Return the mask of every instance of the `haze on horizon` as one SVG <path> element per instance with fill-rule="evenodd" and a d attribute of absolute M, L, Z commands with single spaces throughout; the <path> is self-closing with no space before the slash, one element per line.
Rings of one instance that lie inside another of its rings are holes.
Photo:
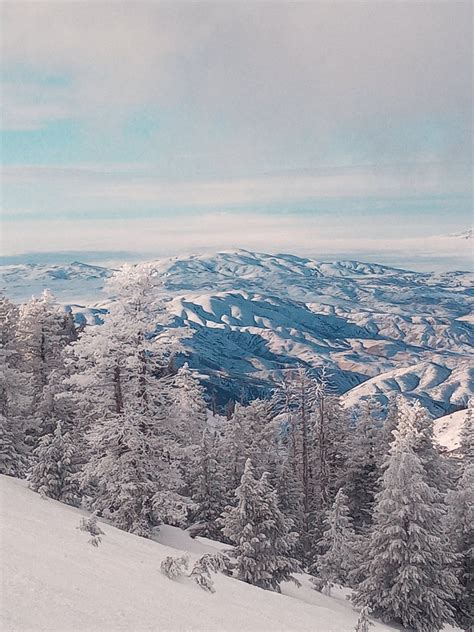
<path fill-rule="evenodd" d="M 468 265 L 473 250 L 458 240 L 439 237 L 466 231 L 472 223 L 472 6 L 470 2 L 232 2 L 228 3 L 104 2 L 7 2 L 2 3 L 2 250 L 6 257 L 28 253 L 127 252 L 136 257 L 206 249 L 242 248 L 310 254 L 349 253 L 400 263 L 418 256 L 448 267 Z"/>

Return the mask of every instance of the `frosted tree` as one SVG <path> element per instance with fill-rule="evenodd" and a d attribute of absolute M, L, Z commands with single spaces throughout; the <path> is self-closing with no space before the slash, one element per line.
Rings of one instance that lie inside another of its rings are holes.
<path fill-rule="evenodd" d="M 192 529 L 193 535 L 200 535 L 216 539 L 221 539 L 221 532 L 219 522 L 219 518 L 226 505 L 226 497 L 224 469 L 219 448 L 220 439 L 218 433 L 207 428 L 203 433 L 197 456 L 195 478 L 192 488 L 193 490 L 192 499 L 196 508 L 192 515 L 194 523 Z"/>
<path fill-rule="evenodd" d="M 405 399 L 400 399 L 398 406 L 399 415 L 410 415 L 412 420 L 413 426 L 417 432 L 415 440 L 414 449 L 420 459 L 426 475 L 426 481 L 433 487 L 439 491 L 442 497 L 452 485 L 452 472 L 450 467 L 450 463 L 447 459 L 440 451 L 437 445 L 434 441 L 433 428 L 433 421 L 428 412 L 421 404 L 418 400 L 412 401 Z"/>
<path fill-rule="evenodd" d="M 30 487 L 41 495 L 73 505 L 77 505 L 79 500 L 78 490 L 77 475 L 74 465 L 74 447 L 68 433 L 63 434 L 59 420 L 53 434 L 45 435 L 40 439 L 39 444 L 35 451 L 36 462 L 28 476 Z"/>
<path fill-rule="evenodd" d="M 161 563 L 160 568 L 161 572 L 170 579 L 174 580 L 186 574 L 186 572 L 189 566 L 189 556 L 185 554 L 181 556 L 168 556 L 163 559 Z"/>
<path fill-rule="evenodd" d="M 33 298 L 27 303 L 21 306 L 16 330 L 16 334 L 21 370 L 29 375 L 29 381 L 32 415 L 37 414 L 50 373 L 61 363 L 62 350 L 67 342 L 64 333 L 64 318 L 55 305 L 53 295 L 47 290 L 38 298 Z"/>
<path fill-rule="evenodd" d="M 99 527 L 97 515 L 94 513 L 88 518 L 82 518 L 78 527 L 82 531 L 89 533 L 91 537 L 88 541 L 93 547 L 98 547 L 102 540 L 101 536 L 105 534 L 103 530 Z"/>
<path fill-rule="evenodd" d="M 172 413 L 174 417 L 174 422 L 176 425 L 176 435 L 189 445 L 199 445 L 207 420 L 207 410 L 205 398 L 205 392 L 196 375 L 190 369 L 186 362 L 177 372 L 173 379 L 171 395 L 173 403 Z"/>
<path fill-rule="evenodd" d="M 474 422 L 473 409 L 474 401 L 471 400 L 468 406 L 464 422 L 461 429 L 460 436 L 460 453 L 465 464 L 471 463 L 474 459 Z"/>
<path fill-rule="evenodd" d="M 169 396 L 169 422 L 172 436 L 181 448 L 181 471 L 187 490 L 191 494 L 196 482 L 196 477 L 202 465 L 203 458 L 201 440 L 206 429 L 208 413 L 205 398 L 205 391 L 198 378 L 189 368 L 186 362 L 172 378 Z"/>
<path fill-rule="evenodd" d="M 368 615 L 369 611 L 367 606 L 363 606 L 360 612 L 357 623 L 355 628 L 355 632 L 369 632 L 369 626 L 371 626 L 374 624 L 369 620 Z"/>
<path fill-rule="evenodd" d="M 265 470 L 275 476 L 277 455 L 277 434 L 273 416 L 271 402 L 257 399 L 252 401 L 247 405 L 236 404 L 232 415 L 224 425 L 221 449 L 225 466 L 225 483 L 227 492 L 228 502 L 232 502 L 235 490 L 240 483 L 246 461 L 249 457 L 255 464 L 256 472 L 260 476 Z"/>
<path fill-rule="evenodd" d="M 378 482 L 381 472 L 379 467 L 378 454 L 380 443 L 380 428 L 375 416 L 377 410 L 373 408 L 370 402 L 365 402 L 356 413 L 356 423 L 351 433 L 347 455 L 347 462 L 342 477 L 344 484 L 344 490 L 348 498 L 348 504 L 355 528 L 359 531 L 364 531 L 370 526 L 375 496 L 378 486 Z"/>
<path fill-rule="evenodd" d="M 350 575 L 359 564 L 359 541 L 353 529 L 352 522 L 347 504 L 349 500 L 342 490 L 338 491 L 332 508 L 327 513 L 324 523 L 324 531 L 320 543 L 324 553 L 318 556 L 313 570 L 328 588 L 326 592 L 329 595 L 331 584 L 350 585 Z"/>
<path fill-rule="evenodd" d="M 28 462 L 29 448 L 26 441 L 27 424 L 25 423 L 29 410 L 29 401 L 27 391 L 27 379 L 18 368 L 18 352 L 16 336 L 16 327 L 18 315 L 18 309 L 5 298 L 0 296 L 0 438 L 0 473 L 15 476 L 23 476 L 27 468 Z"/>
<path fill-rule="evenodd" d="M 265 472 L 259 480 L 255 478 L 249 458 L 246 463 L 240 486 L 236 489 L 237 507 L 227 507 L 222 518 L 224 535 L 235 543 L 234 554 L 236 561 L 234 575 L 242 581 L 270 590 L 279 590 L 280 582 L 292 579 L 291 573 L 299 570 L 298 563 L 290 556 L 297 536 L 291 530 L 291 523 L 279 509 L 276 494 L 270 483 Z"/>
<path fill-rule="evenodd" d="M 456 612 L 456 622 L 463 629 L 467 630 L 474 620 L 474 465 L 474 455 L 473 451 L 474 441 L 474 425 L 471 410 L 469 408 L 461 431 L 460 464 L 461 475 L 454 490 L 448 493 L 447 498 L 448 513 L 447 518 L 447 527 L 450 537 L 454 543 L 455 550 L 458 556 L 456 568 L 460 586 L 460 594 L 454 604 Z"/>
<path fill-rule="evenodd" d="M 157 325 L 166 321 L 163 305 L 156 292 L 161 280 L 152 266 L 127 266 L 112 278 L 109 289 L 117 296 L 100 327 L 86 329 L 77 342 L 71 346 L 71 364 L 75 368 L 70 383 L 75 392 L 76 402 L 83 412 L 89 448 L 88 461 L 84 468 L 83 483 L 89 506 L 120 528 L 142 535 L 149 535 L 152 528 L 164 520 L 175 521 L 182 519 L 188 503 L 181 493 L 183 483 L 180 471 L 181 447 L 176 441 L 172 416 L 169 409 L 171 381 L 165 369 L 171 349 L 157 334 Z"/>
<path fill-rule="evenodd" d="M 19 477 L 23 476 L 27 467 L 26 447 L 24 443 L 24 439 L 22 434 L 15 422 L 0 414 L 0 474 Z"/>
<path fill-rule="evenodd" d="M 367 605 L 377 615 L 387 621 L 394 621 L 420 632 L 435 632 L 441 629 L 445 623 L 453 622 L 453 609 L 451 604 L 459 587 L 453 571 L 454 558 L 448 546 L 443 529 L 444 509 L 438 500 L 439 492 L 428 485 L 422 462 L 415 449 L 419 439 L 412 410 L 401 407 L 398 424 L 386 463 L 380 490 L 377 495 L 371 537 L 365 552 L 366 559 L 363 563 L 363 573 L 365 577 L 356 591 L 355 602 L 362 606 Z"/>
<path fill-rule="evenodd" d="M 317 502 L 314 466 L 315 460 L 314 421 L 311 417 L 315 410 L 318 391 L 318 383 L 303 367 L 286 373 L 279 390 L 275 395 L 275 408 L 281 418 L 287 453 L 284 466 L 280 471 L 280 479 L 278 483 L 280 491 L 288 483 L 288 491 L 282 494 L 286 511 L 292 506 L 295 513 L 288 513 L 301 535 L 299 553 L 302 560 L 309 561 L 311 549 L 313 545 L 313 533 L 315 518 L 319 520 L 319 507 Z"/>

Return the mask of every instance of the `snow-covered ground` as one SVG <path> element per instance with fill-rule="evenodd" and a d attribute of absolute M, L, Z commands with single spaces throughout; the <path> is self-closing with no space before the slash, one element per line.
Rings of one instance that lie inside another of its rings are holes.
<path fill-rule="evenodd" d="M 437 442 L 451 452 L 457 450 L 460 445 L 460 435 L 467 413 L 467 409 L 444 416 L 435 420 L 434 425 L 434 435 Z"/>
<path fill-rule="evenodd" d="M 89 535 L 77 528 L 83 512 L 52 500 L 45 500 L 27 488 L 25 482 L 0 475 L 1 521 L 1 600 L 0 629 L 4 631 L 59 632 L 119 631 L 136 632 L 148 631 L 289 632 L 300 630 L 315 632 L 350 632 L 355 628 L 357 613 L 341 592 L 333 597 L 326 597 L 312 590 L 304 577 L 302 588 L 285 584 L 282 595 L 260 589 L 221 575 L 215 577 L 216 594 L 206 593 L 188 579 L 174 582 L 160 573 L 160 563 L 165 556 L 187 550 L 192 557 L 221 546 L 208 540 L 191 540 L 186 533 L 171 527 L 163 528 L 156 542 L 126 533 L 108 525 L 100 524 L 105 534 L 98 549 L 88 543 Z M 377 622 L 370 630 L 377 632 L 394 629 Z"/>

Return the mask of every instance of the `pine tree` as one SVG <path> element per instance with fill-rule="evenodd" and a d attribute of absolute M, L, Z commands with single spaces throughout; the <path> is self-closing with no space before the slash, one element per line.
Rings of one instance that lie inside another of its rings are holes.
<path fill-rule="evenodd" d="M 36 462 L 29 475 L 29 483 L 31 488 L 39 493 L 44 497 L 49 497 L 73 505 L 77 505 L 79 501 L 77 475 L 74 466 L 74 448 L 68 433 L 63 435 L 60 421 L 58 421 L 53 435 L 45 435 L 41 438 L 38 446 L 35 450 Z"/>
<path fill-rule="evenodd" d="M 50 373 L 60 365 L 62 351 L 66 343 L 66 339 L 64 335 L 64 319 L 54 304 L 54 296 L 48 291 L 44 291 L 39 298 L 33 298 L 27 303 L 21 306 L 16 331 L 16 336 L 19 355 L 19 368 L 25 373 L 29 375 L 30 407 L 32 416 L 38 416 L 44 390 L 47 384 Z"/>
<path fill-rule="evenodd" d="M 87 328 L 76 343 L 71 346 L 71 363 L 75 371 L 70 380 L 78 406 L 84 411 L 85 427 L 88 444 L 88 461 L 84 466 L 83 485 L 90 508 L 110 519 L 117 527 L 145 536 L 150 535 L 153 528 L 165 520 L 174 523 L 183 519 L 189 503 L 182 494 L 183 482 L 180 470 L 182 447 L 176 440 L 174 419 L 170 407 L 172 382 L 166 368 L 169 358 L 169 346 L 156 335 L 157 323 L 165 322 L 164 309 L 156 291 L 160 280 L 153 266 L 126 266 L 110 280 L 110 289 L 117 297 L 100 327 Z"/>
<path fill-rule="evenodd" d="M 275 474 L 276 435 L 270 402 L 256 399 L 247 405 L 236 404 L 232 415 L 225 425 L 222 442 L 222 449 L 226 464 L 226 485 L 228 500 L 230 502 L 243 474 L 246 461 L 249 457 L 252 462 L 258 464 L 256 468 L 259 475 L 265 471 Z"/>
<path fill-rule="evenodd" d="M 16 328 L 18 317 L 18 309 L 4 297 L 0 296 L 0 439 L 0 473 L 20 477 L 24 475 L 28 466 L 29 449 L 26 435 L 27 425 L 25 421 L 28 415 L 29 400 L 27 394 L 27 383 L 26 376 L 18 369 L 18 351 L 16 333 Z"/>
<path fill-rule="evenodd" d="M 439 491 L 441 501 L 445 493 L 452 487 L 452 471 L 450 467 L 450 463 L 445 455 L 443 455 L 434 440 L 433 427 L 433 422 L 427 410 L 416 400 L 410 403 L 402 400 L 398 406 L 402 414 L 411 414 L 413 426 L 416 431 L 416 437 L 414 447 L 415 452 L 420 458 L 426 477 L 428 484 Z"/>
<path fill-rule="evenodd" d="M 441 629 L 444 623 L 453 621 L 453 610 L 451 603 L 459 589 L 453 569 L 454 558 L 447 544 L 443 528 L 444 510 L 438 499 L 438 492 L 428 485 L 421 460 L 415 451 L 418 439 L 413 412 L 410 402 L 404 402 L 399 409 L 399 420 L 381 482 L 381 491 L 377 494 L 372 533 L 365 554 L 367 559 L 363 564 L 364 581 L 358 586 L 354 601 L 362 606 L 367 605 L 379 616 L 385 620 L 398 622 L 419 632 L 435 632 Z"/>
<path fill-rule="evenodd" d="M 447 529 L 459 559 L 456 568 L 461 592 L 454 604 L 456 612 L 456 622 L 463 629 L 468 629 L 474 622 L 474 470 L 474 425 L 472 415 L 469 407 L 461 432 L 460 460 L 459 464 L 461 475 L 454 490 L 448 493 L 447 498 L 448 513 L 447 520 Z"/>
<path fill-rule="evenodd" d="M 338 491 L 332 508 L 327 513 L 324 523 L 324 532 L 320 542 L 324 553 L 318 556 L 313 570 L 329 589 L 332 584 L 337 584 L 345 586 L 350 585 L 350 575 L 357 567 L 360 562 L 358 554 L 359 541 L 353 529 L 348 507 L 348 499 L 342 490 Z"/>
<path fill-rule="evenodd" d="M 369 632 L 369 626 L 374 625 L 370 621 L 368 617 L 368 606 L 363 606 L 360 612 L 360 614 L 355 628 L 355 632 Z"/>
<path fill-rule="evenodd" d="M 194 482 L 192 499 L 197 508 L 193 513 L 193 523 L 192 531 L 193 535 L 199 535 L 219 540 L 222 536 L 219 523 L 219 518 L 225 507 L 226 496 L 223 466 L 219 457 L 219 438 L 216 432 L 206 429 L 203 434 L 197 457 L 196 477 Z"/>
<path fill-rule="evenodd" d="M 238 503 L 236 507 L 227 507 L 222 519 L 224 535 L 235 543 L 234 553 L 236 560 L 234 574 L 238 579 L 263 588 L 278 591 L 280 583 L 291 579 L 291 573 L 298 570 L 298 563 L 290 556 L 297 535 L 290 531 L 291 525 L 288 519 L 284 517 L 278 506 L 276 493 L 270 484 L 266 472 L 259 480 L 254 477 L 252 465 L 249 458 L 246 463 L 241 482 L 235 493 Z"/>
<path fill-rule="evenodd" d="M 347 455 L 347 461 L 343 475 L 344 490 L 348 497 L 348 504 L 354 525 L 358 532 L 364 532 L 370 526 L 375 496 L 378 486 L 378 481 L 381 474 L 378 461 L 378 453 L 380 442 L 380 429 L 375 416 L 376 412 L 370 402 L 366 402 L 356 413 L 356 422 L 349 440 L 349 449 Z"/>
<path fill-rule="evenodd" d="M 199 445 L 204 430 L 207 422 L 207 412 L 204 389 L 196 376 L 190 369 L 186 362 L 177 372 L 173 379 L 171 395 L 173 403 L 172 412 L 176 426 L 176 434 L 179 439 L 187 445 Z"/>

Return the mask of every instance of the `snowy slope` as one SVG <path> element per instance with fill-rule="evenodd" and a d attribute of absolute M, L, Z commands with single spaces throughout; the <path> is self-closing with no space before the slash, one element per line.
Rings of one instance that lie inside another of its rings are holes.
<path fill-rule="evenodd" d="M 164 282 L 162 290 L 172 319 L 168 334 L 174 337 L 176 328 L 185 328 L 193 335 L 185 341 L 181 362 L 185 360 L 207 378 L 210 387 L 224 403 L 229 397 L 239 400 L 264 394 L 279 380 L 283 371 L 298 364 L 314 368 L 324 365 L 330 370 L 334 384 L 341 394 L 357 387 L 350 397 L 355 401 L 370 394 L 385 395 L 402 391 L 419 396 L 436 416 L 451 412 L 462 404 L 465 396 L 473 395 L 472 354 L 474 343 L 474 324 L 471 317 L 473 300 L 473 278 L 468 272 L 420 273 L 355 261 L 322 262 L 289 254 L 275 255 L 238 250 L 206 255 L 176 256 L 154 262 Z M 28 265 L 3 267 L 6 294 L 18 301 L 48 286 L 63 304 L 72 304 L 78 319 L 93 324 L 97 323 L 102 310 L 111 300 L 100 292 L 111 270 L 77 263 L 66 266 Z"/>
<path fill-rule="evenodd" d="M 434 417 L 438 417 L 451 407 L 459 407 L 469 400 L 471 394 L 474 390 L 474 367 L 471 362 L 467 361 L 452 368 L 432 362 L 425 362 L 404 368 L 396 369 L 387 372 L 370 379 L 346 393 L 343 398 L 345 405 L 349 407 L 356 405 L 363 399 L 372 398 L 384 406 L 389 396 L 395 396 L 401 394 L 407 397 L 417 399 L 431 412 Z"/>
<path fill-rule="evenodd" d="M 1 629 L 9 632 L 28 630 L 33 632 L 148 631 L 290 632 L 300 630 L 315 632 L 349 632 L 354 629 L 357 615 L 347 600 L 320 595 L 306 585 L 299 589 L 285 585 L 283 595 L 268 592 L 220 575 L 216 579 L 216 594 L 206 593 L 189 580 L 171 581 L 160 573 L 160 562 L 166 555 L 177 554 L 176 549 L 120 531 L 108 525 L 101 525 L 105 533 L 102 543 L 97 549 L 88 544 L 88 535 L 76 528 L 83 512 L 51 500 L 45 500 L 28 489 L 23 481 L 0 476 L 1 511 L 1 550 L 2 606 L 0 615 Z M 190 540 L 185 533 L 166 527 L 160 535 L 161 540 L 186 551 L 187 541 L 192 556 L 210 549 L 212 543 L 202 543 Z M 380 632 L 392 629 L 377 622 L 370 630 Z"/>
<path fill-rule="evenodd" d="M 459 448 L 460 434 L 467 413 L 467 409 L 457 411 L 449 415 L 446 415 L 435 420 L 434 425 L 434 435 L 438 443 L 446 448 L 450 452 L 457 450 Z"/>

